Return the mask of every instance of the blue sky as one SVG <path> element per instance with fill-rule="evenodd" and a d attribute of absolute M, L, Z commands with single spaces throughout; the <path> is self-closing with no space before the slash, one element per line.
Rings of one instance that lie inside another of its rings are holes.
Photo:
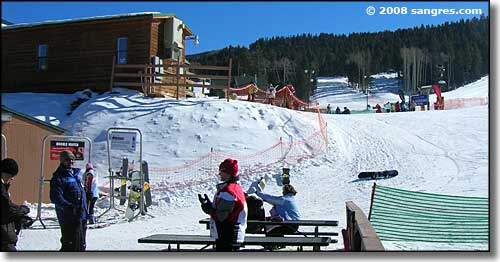
<path fill-rule="evenodd" d="M 435 15 L 411 14 L 422 9 L 481 9 L 483 14 L 489 15 L 488 2 L 335 2 L 100 2 L 14 2 L 2 1 L 2 19 L 15 23 L 26 23 L 46 21 L 140 12 L 150 12 L 173 13 L 187 24 L 200 39 L 200 44 L 196 47 L 191 44 L 187 44 L 187 54 L 198 53 L 223 48 L 231 45 L 247 46 L 261 37 L 287 36 L 305 33 L 317 34 L 321 33 L 348 34 L 354 32 L 372 32 L 388 30 L 392 31 L 402 28 L 409 28 L 423 24 L 439 24 L 449 21 L 471 18 L 478 15 L 439 14 Z M 390 11 L 396 12 L 402 8 L 406 8 L 407 14 L 390 14 Z M 375 15 L 367 15 L 368 6 L 374 6 Z M 386 14 L 379 14 L 382 9 L 386 9 Z"/>

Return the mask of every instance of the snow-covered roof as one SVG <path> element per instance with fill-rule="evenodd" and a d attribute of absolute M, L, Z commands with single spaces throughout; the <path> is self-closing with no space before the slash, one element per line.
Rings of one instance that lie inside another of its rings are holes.
<path fill-rule="evenodd" d="M 117 19 L 127 17 L 140 16 L 144 16 L 151 15 L 155 17 L 162 16 L 169 16 L 176 17 L 175 14 L 168 14 L 157 12 L 140 12 L 138 13 L 132 13 L 112 15 L 102 16 L 98 16 L 83 18 L 68 19 L 60 20 L 51 20 L 32 23 L 24 23 L 8 25 L 2 27 L 2 30 L 9 30 L 14 29 L 31 27 L 49 25 L 80 22 L 95 20 L 104 20 Z M 3 24 L 4 19 L 1 23 Z"/>
<path fill-rule="evenodd" d="M 22 113 L 6 106 L 4 105 L 1 106 L 2 111 L 8 112 L 14 114 L 23 118 L 39 124 L 52 129 L 58 131 L 62 133 L 66 132 L 66 129 L 53 125 L 44 121 L 38 119 L 27 114 Z"/>

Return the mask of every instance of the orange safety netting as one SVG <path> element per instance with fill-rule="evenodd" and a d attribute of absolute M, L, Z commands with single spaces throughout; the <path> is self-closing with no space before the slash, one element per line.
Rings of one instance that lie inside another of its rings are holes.
<path fill-rule="evenodd" d="M 166 191 L 172 191 L 187 187 L 209 183 L 213 183 L 214 179 L 218 179 L 218 164 L 228 157 L 238 160 L 240 177 L 245 177 L 257 175 L 263 175 L 289 165 L 295 164 L 309 158 L 313 158 L 319 155 L 326 153 L 328 143 L 327 132 L 327 125 L 321 115 L 318 104 L 316 104 L 316 108 L 320 130 L 313 133 L 304 139 L 292 143 L 288 143 L 281 140 L 262 151 L 249 155 L 231 155 L 213 150 L 209 153 L 181 166 L 173 167 L 149 167 L 150 184 L 153 190 Z"/>
<path fill-rule="evenodd" d="M 478 106 L 482 105 L 486 105 L 490 102 L 488 97 L 480 97 L 478 98 L 466 98 L 446 99 L 444 101 L 444 110 L 451 109 L 464 108 Z M 433 103 L 431 103 L 432 110 L 433 109 L 435 109 Z"/>
<path fill-rule="evenodd" d="M 303 101 L 295 96 L 295 89 L 293 85 L 287 85 L 282 88 L 276 92 L 274 101 L 274 105 L 285 107 L 296 110 L 303 109 L 311 107 L 309 103 Z M 255 84 L 250 83 L 242 87 L 236 88 L 229 88 L 230 95 L 234 94 L 238 97 L 246 96 L 247 100 L 248 98 L 249 88 Z M 261 89 L 255 86 L 257 90 L 255 94 L 255 102 L 269 103 L 269 92 Z"/>

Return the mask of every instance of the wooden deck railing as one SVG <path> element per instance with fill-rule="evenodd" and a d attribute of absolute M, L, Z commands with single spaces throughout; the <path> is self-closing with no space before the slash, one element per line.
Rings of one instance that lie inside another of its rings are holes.
<path fill-rule="evenodd" d="M 129 87 L 139 89 L 147 96 L 167 95 L 178 99 L 186 94 L 186 87 L 199 87 L 211 89 L 225 89 L 225 96 L 229 100 L 229 90 L 231 78 L 231 67 L 232 59 L 230 59 L 228 66 L 193 65 L 181 64 L 180 62 L 174 63 L 169 63 L 161 65 L 145 64 L 113 64 L 110 84 L 110 88 L 117 87 Z M 222 71 L 227 72 L 224 74 L 195 74 L 184 70 L 181 74 L 181 68 L 214 71 Z M 227 84 L 221 85 L 206 84 L 207 80 L 215 80 L 227 80 Z M 156 68 L 163 68 L 165 73 L 158 73 Z M 201 80 L 201 83 L 193 81 L 192 79 Z M 161 81 L 156 81 L 159 77 Z"/>
<path fill-rule="evenodd" d="M 345 232 L 342 232 L 347 235 L 344 238 L 344 246 L 346 247 L 346 251 L 383 251 L 385 250 L 383 246 L 379 237 L 366 216 L 358 206 L 351 201 L 346 201 L 346 211 L 347 227 Z"/>

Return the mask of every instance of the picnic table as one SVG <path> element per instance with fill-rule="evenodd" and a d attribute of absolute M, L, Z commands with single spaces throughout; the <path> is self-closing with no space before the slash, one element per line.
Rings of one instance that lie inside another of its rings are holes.
<path fill-rule="evenodd" d="M 247 220 L 247 225 L 259 225 L 263 226 L 268 225 L 282 225 L 287 226 L 285 225 L 296 226 L 314 226 L 314 232 L 306 231 L 298 231 L 293 235 L 312 235 L 316 237 L 323 235 L 338 236 L 338 232 L 319 232 L 319 227 L 334 227 L 338 226 L 338 221 L 330 220 L 296 220 L 274 221 L 251 220 Z M 200 219 L 199 222 L 201 224 L 206 224 L 207 229 L 210 229 L 210 218 Z"/>
<path fill-rule="evenodd" d="M 278 225 L 285 226 L 289 225 L 296 226 L 305 226 L 314 227 L 314 232 L 308 231 L 298 230 L 292 233 L 287 233 L 284 235 L 302 235 L 305 237 L 313 238 L 311 237 L 317 238 L 321 236 L 338 236 L 338 232 L 320 232 L 318 227 L 334 227 L 338 226 L 338 221 L 330 220 L 296 220 L 274 221 L 252 220 L 247 220 L 247 225 L 258 225 L 262 226 L 269 225 Z M 199 222 L 201 224 L 206 224 L 206 228 L 210 230 L 210 218 L 200 219 Z M 330 239 L 330 243 L 337 243 L 337 239 Z M 315 251 L 319 251 L 319 246 L 316 246 L 312 249 Z M 263 231 L 256 234 L 264 234 L 265 232 Z"/>
<path fill-rule="evenodd" d="M 331 241 L 330 237 L 275 237 L 253 236 L 245 236 L 245 239 L 241 247 L 248 246 L 297 246 L 299 251 L 303 251 L 303 246 L 311 246 L 318 251 L 320 246 L 328 246 Z M 177 247 L 177 251 L 180 251 L 180 245 L 204 245 L 204 247 L 198 250 L 202 250 L 211 245 L 215 245 L 215 240 L 209 236 L 205 235 L 190 235 L 168 234 L 157 234 L 138 239 L 138 243 L 168 244 L 169 244 L 168 250 L 170 251 L 170 244 L 175 244 Z"/>

